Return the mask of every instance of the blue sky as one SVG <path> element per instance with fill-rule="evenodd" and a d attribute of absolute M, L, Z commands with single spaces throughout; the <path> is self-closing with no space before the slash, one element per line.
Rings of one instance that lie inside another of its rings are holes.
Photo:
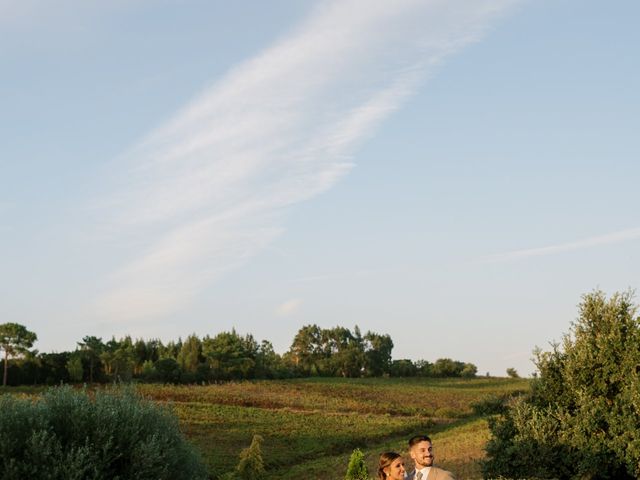
<path fill-rule="evenodd" d="M 576 317 L 580 296 L 598 287 L 609 293 L 639 286 L 640 220 L 637 213 L 639 70 L 636 2 L 466 1 L 217 2 L 189 1 L 48 2 L 0 0 L 0 247 L 3 253 L 0 298 L 3 320 L 22 323 L 38 333 L 40 351 L 73 349 L 83 335 L 174 338 L 233 329 L 270 340 L 283 353 L 302 324 L 345 325 L 392 335 L 395 358 L 430 359 L 448 357 L 476 363 L 481 373 L 503 374 L 508 366 L 530 374 L 532 350 L 559 339 Z"/>

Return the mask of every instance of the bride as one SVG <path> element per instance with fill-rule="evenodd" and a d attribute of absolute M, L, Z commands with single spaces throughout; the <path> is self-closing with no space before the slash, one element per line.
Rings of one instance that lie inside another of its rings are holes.
<path fill-rule="evenodd" d="M 405 472 L 404 461 L 401 455 L 395 452 L 385 452 L 380 455 L 378 473 L 378 480 L 404 480 Z"/>

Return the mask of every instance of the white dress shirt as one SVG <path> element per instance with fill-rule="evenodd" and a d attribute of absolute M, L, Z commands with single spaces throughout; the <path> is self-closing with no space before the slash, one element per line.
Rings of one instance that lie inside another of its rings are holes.
<path fill-rule="evenodd" d="M 427 480 L 428 475 L 430 471 L 431 467 L 425 467 L 420 470 L 416 470 L 415 476 L 414 478 L 418 479 L 418 472 L 422 472 L 422 475 L 421 480 Z"/>

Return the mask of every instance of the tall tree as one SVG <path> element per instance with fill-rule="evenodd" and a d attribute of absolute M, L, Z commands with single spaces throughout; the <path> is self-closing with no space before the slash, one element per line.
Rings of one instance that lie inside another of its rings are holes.
<path fill-rule="evenodd" d="M 202 353 L 202 344 L 199 338 L 194 333 L 186 338 L 182 345 L 177 357 L 177 361 L 180 365 L 183 371 L 191 373 L 195 373 L 199 364 L 203 362 Z"/>
<path fill-rule="evenodd" d="M 259 346 L 252 335 L 241 336 L 233 328 L 231 332 L 222 332 L 212 338 L 207 335 L 202 341 L 202 354 L 207 359 L 213 375 L 216 380 L 224 380 L 252 378 L 255 372 L 256 358 L 259 348 Z"/>
<path fill-rule="evenodd" d="M 114 337 L 105 344 L 105 348 L 100 357 L 105 369 L 105 373 L 115 381 L 129 381 L 132 377 L 136 359 L 133 342 L 130 336 L 126 336 L 118 341 Z"/>
<path fill-rule="evenodd" d="M 361 375 L 364 367 L 365 360 L 364 345 L 360 330 L 356 325 L 354 333 L 343 327 L 337 327 L 327 330 L 322 330 L 326 335 L 328 346 L 327 351 L 330 352 L 330 359 L 326 362 L 330 365 L 329 369 L 332 375 L 338 375 L 344 377 L 356 377 Z"/>
<path fill-rule="evenodd" d="M 318 364 L 322 356 L 322 347 L 323 343 L 322 336 L 322 331 L 319 326 L 315 325 L 307 325 L 300 328 L 293 341 L 289 352 L 295 368 L 304 375 L 314 375 L 318 373 Z"/>
<path fill-rule="evenodd" d="M 85 357 L 89 360 L 90 370 L 90 383 L 93 383 L 94 379 L 94 370 L 96 363 L 100 361 L 100 356 L 104 350 L 105 346 L 101 338 L 93 336 L 84 336 L 82 342 L 77 342 Z"/>
<path fill-rule="evenodd" d="M 282 357 L 276 353 L 272 344 L 268 340 L 263 340 L 258 350 L 256 357 L 256 378 L 278 378 L 283 372 Z"/>
<path fill-rule="evenodd" d="M 82 358 L 77 354 L 75 354 L 67 361 L 66 366 L 71 382 L 77 383 L 82 382 L 84 373 L 83 371 Z"/>
<path fill-rule="evenodd" d="M 492 437 L 487 445 L 487 458 L 483 465 L 485 478 L 503 477 L 514 478 L 571 478 L 640 479 L 640 320 L 631 293 L 617 293 L 608 298 L 599 290 L 583 296 L 579 317 L 572 325 L 570 333 L 564 336 L 562 343 L 553 345 L 553 349 L 547 352 L 537 351 L 536 362 L 540 376 L 533 382 L 530 394 L 509 405 L 504 415 L 491 423 Z"/>
<path fill-rule="evenodd" d="M 29 331 L 25 326 L 15 323 L 0 324 L 0 347 L 4 352 L 4 365 L 3 386 L 6 386 L 8 373 L 8 362 L 9 356 L 13 357 L 17 355 L 26 353 L 37 339 L 37 335 L 33 332 Z"/>
<path fill-rule="evenodd" d="M 380 376 L 385 373 L 389 373 L 392 359 L 391 354 L 394 346 L 391 338 L 388 334 L 382 335 L 368 331 L 364 337 L 365 353 L 365 365 L 366 373 L 371 376 Z"/>
<path fill-rule="evenodd" d="M 118 348 L 114 352 L 113 364 L 114 370 L 113 375 L 113 379 L 117 381 L 130 381 L 133 376 L 134 369 L 136 365 L 136 354 L 134 345 L 131 337 L 127 335 L 120 340 Z"/>

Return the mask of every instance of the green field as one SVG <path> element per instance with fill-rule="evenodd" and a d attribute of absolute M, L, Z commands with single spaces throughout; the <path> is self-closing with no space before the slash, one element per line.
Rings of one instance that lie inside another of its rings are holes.
<path fill-rule="evenodd" d="M 529 389 L 529 381 L 524 379 L 478 378 L 474 379 L 392 378 L 362 379 L 314 378 L 278 381 L 252 381 L 202 386 L 169 386 L 141 384 L 136 387 L 142 395 L 173 410 L 179 418 L 183 431 L 202 453 L 213 479 L 233 469 L 237 463 L 240 450 L 248 446 L 255 433 L 264 436 L 263 453 L 267 470 L 264 480 L 291 480 L 299 478 L 325 480 L 343 478 L 351 451 L 357 447 L 365 452 L 372 476 L 378 454 L 385 450 L 395 450 L 405 454 L 407 438 L 415 434 L 428 434 L 433 438 L 437 464 L 454 472 L 459 479 L 481 477 L 477 462 L 483 455 L 483 447 L 489 435 L 486 420 L 473 415 L 472 405 L 489 397 Z M 17 387 L 4 390 L 15 394 L 36 395 L 42 388 Z"/>
<path fill-rule="evenodd" d="M 482 448 L 488 437 L 486 421 L 472 415 L 472 404 L 490 396 L 528 389 L 528 380 L 498 379 L 354 379 L 317 378 L 283 381 L 245 382 L 206 386 L 173 386 L 139 385 L 139 392 L 152 399 L 170 405 L 179 417 L 185 432 L 200 450 L 208 464 L 213 478 L 234 468 L 239 451 L 249 444 L 254 433 L 264 436 L 263 451 L 268 473 L 265 479 L 298 479 L 302 471 L 307 479 L 331 479 L 343 476 L 351 449 L 358 447 L 365 451 L 373 472 L 378 453 L 386 449 L 406 450 L 406 440 L 415 433 L 427 433 L 434 439 L 438 464 L 455 472 L 459 478 L 476 478 L 480 476 L 477 461 L 483 454 Z"/>

